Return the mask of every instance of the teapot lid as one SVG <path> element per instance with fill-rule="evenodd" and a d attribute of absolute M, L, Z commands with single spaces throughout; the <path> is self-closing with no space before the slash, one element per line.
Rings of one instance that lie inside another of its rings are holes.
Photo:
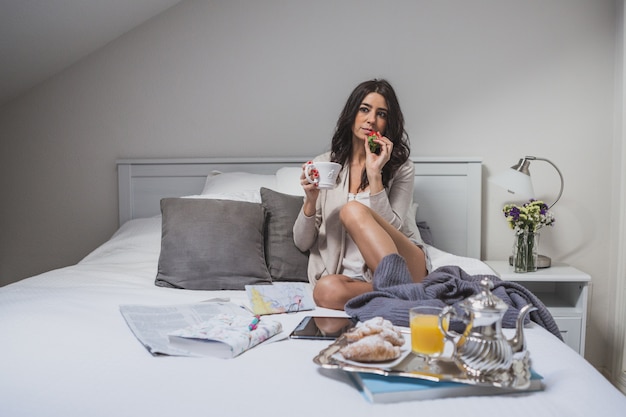
<path fill-rule="evenodd" d="M 472 311 L 476 312 L 480 311 L 485 312 L 496 312 L 500 313 L 507 310 L 509 306 L 501 299 L 492 293 L 491 291 L 494 287 L 493 283 L 490 278 L 485 277 L 480 281 L 481 292 L 473 296 L 466 299 L 464 303 L 466 307 Z"/>

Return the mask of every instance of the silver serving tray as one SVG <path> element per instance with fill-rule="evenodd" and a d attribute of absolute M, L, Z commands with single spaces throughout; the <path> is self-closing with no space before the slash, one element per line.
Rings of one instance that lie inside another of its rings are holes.
<path fill-rule="evenodd" d="M 352 362 L 344 362 L 338 358 L 340 349 L 349 343 L 343 334 L 334 342 L 324 349 L 312 360 L 324 369 L 338 369 L 348 372 L 370 373 L 388 376 L 398 376 L 416 378 L 433 381 L 449 381 L 473 385 L 478 385 L 525 390 L 531 388 L 531 376 L 529 355 L 527 351 L 515 355 L 511 369 L 507 372 L 478 376 L 472 376 L 468 374 L 454 357 L 443 357 L 428 361 L 412 353 L 408 354 L 405 359 L 391 367 L 375 367 L 370 363 L 359 366 Z"/>

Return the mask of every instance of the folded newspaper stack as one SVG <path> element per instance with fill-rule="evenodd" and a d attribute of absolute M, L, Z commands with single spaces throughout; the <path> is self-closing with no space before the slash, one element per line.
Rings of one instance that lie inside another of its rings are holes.
<path fill-rule="evenodd" d="M 142 305 L 120 305 L 120 311 L 133 333 L 152 355 L 197 356 L 215 356 L 225 358 L 232 358 L 282 332 L 281 323 L 251 314 L 247 308 L 221 299 L 212 299 L 204 302 L 189 304 L 160 306 Z"/>

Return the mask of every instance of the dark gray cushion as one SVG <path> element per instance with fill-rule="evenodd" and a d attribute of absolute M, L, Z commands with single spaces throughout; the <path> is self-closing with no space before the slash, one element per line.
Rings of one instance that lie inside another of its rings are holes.
<path fill-rule="evenodd" d="M 430 228 L 426 221 L 417 221 L 417 226 L 418 228 L 423 241 L 427 244 L 433 246 L 434 244 L 432 233 Z"/>
<path fill-rule="evenodd" d="M 210 199 L 167 198 L 161 201 L 162 221 L 161 251 L 158 264 L 158 271 L 155 284 L 159 286 L 177 288 L 201 290 L 220 290 L 224 289 L 243 290 L 246 284 L 270 283 L 271 279 L 265 263 L 264 242 L 264 210 L 261 204 L 250 202 Z"/>
<path fill-rule="evenodd" d="M 269 271 L 273 281 L 298 281 L 307 282 L 308 253 L 301 252 L 295 245 L 293 241 L 293 226 L 303 203 L 303 197 L 284 194 L 265 188 L 260 189 L 262 204 L 266 211 L 266 228 L 265 239 L 266 259 Z"/>

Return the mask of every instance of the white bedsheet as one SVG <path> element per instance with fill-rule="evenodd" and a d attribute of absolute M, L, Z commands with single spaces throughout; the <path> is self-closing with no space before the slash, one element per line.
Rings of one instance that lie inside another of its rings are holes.
<path fill-rule="evenodd" d="M 543 392 L 515 395 L 460 398 L 390 404 L 370 404 L 358 392 L 344 373 L 320 369 L 311 359 L 329 342 L 301 340 L 287 340 L 259 346 L 234 359 L 171 357 L 153 357 L 135 338 L 119 312 L 119 304 L 174 304 L 195 302 L 215 297 L 228 297 L 235 302 L 247 303 L 244 291 L 190 291 L 155 287 L 154 280 L 160 246 L 160 218 L 132 220 L 125 225 L 107 242 L 75 266 L 56 270 L 0 288 L 0 416 L 316 416 L 447 415 L 476 416 L 494 412 L 512 416 L 623 416 L 626 412 L 626 398 L 580 356 L 545 330 L 534 325 L 526 330 L 533 366 L 543 376 L 546 387 Z M 435 251 L 434 264 L 457 263 L 473 274 L 490 271 L 481 262 Z M 318 309 L 311 312 L 275 316 L 289 333 L 305 315 L 344 315 L 337 311 Z"/>

